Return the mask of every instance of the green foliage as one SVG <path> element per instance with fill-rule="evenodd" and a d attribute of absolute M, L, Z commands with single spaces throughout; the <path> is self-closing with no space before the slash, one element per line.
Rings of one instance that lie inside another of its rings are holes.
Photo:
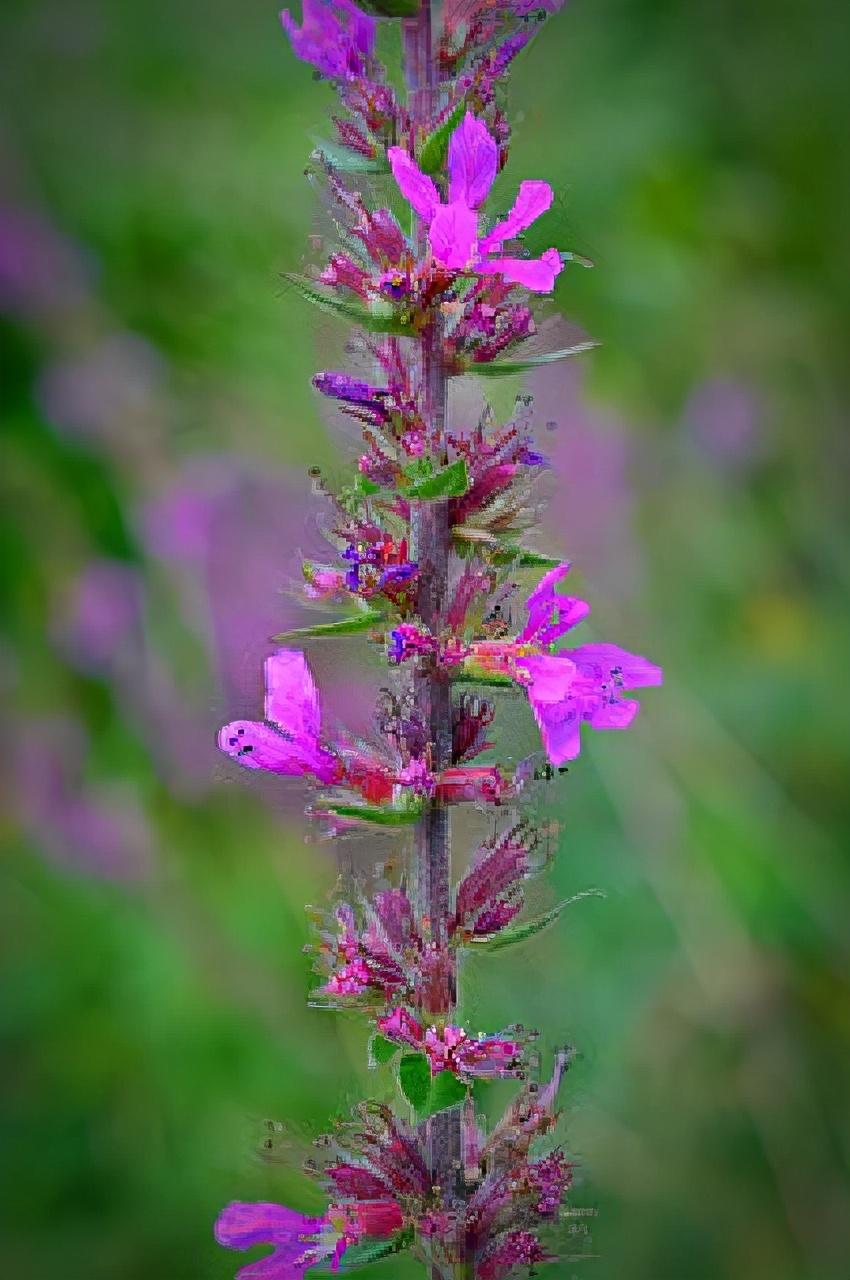
<path fill-rule="evenodd" d="M 600 898 L 605 896 L 600 890 L 588 890 L 563 901 L 540 916 L 528 921 L 510 924 L 498 932 L 486 935 L 472 937 L 468 942 L 468 946 L 485 947 L 491 951 L 499 950 L 523 941 L 540 933 L 557 920 L 565 908 L 581 900 L 592 897 Z"/>
<path fill-rule="evenodd" d="M 371 332 L 400 336 L 410 336 L 413 332 L 411 325 L 388 303 L 375 303 L 369 308 L 359 303 L 341 298 L 329 288 L 325 288 L 306 278 L 293 273 L 284 273 L 284 277 L 304 299 L 321 309 L 346 321 L 357 325 Z"/>
<path fill-rule="evenodd" d="M 459 1078 L 449 1071 L 442 1071 L 432 1078 L 431 1086 L 428 1097 L 421 1113 L 422 1118 L 456 1105 L 464 1100 L 467 1094 L 467 1087 Z"/>
<path fill-rule="evenodd" d="M 480 376 L 491 378 L 514 376 L 548 364 L 586 353 L 596 348 L 599 344 L 594 341 L 585 341 L 555 351 L 513 360 L 497 360 L 489 362 L 470 363 L 464 371 Z"/>
<path fill-rule="evenodd" d="M 401 1093 L 417 1113 L 423 1110 L 429 1098 L 431 1089 L 431 1069 L 427 1058 L 424 1054 L 414 1053 L 404 1053 L 398 1065 L 398 1080 Z"/>
<path fill-rule="evenodd" d="M 414 803 L 404 809 L 377 806 L 328 803 L 322 806 L 326 811 L 339 817 L 353 819 L 381 826 L 394 826 L 410 824 L 417 820 L 422 809 Z"/>
<path fill-rule="evenodd" d="M 418 499 L 435 499 L 460 496 L 466 493 L 469 486 L 468 475 L 465 460 L 459 459 L 406 489 L 406 497 Z"/>
<path fill-rule="evenodd" d="M 362 612 L 331 622 L 314 624 L 281 632 L 273 637 L 275 642 L 282 643 L 304 638 L 330 638 L 359 633 L 383 626 L 386 621 L 385 615 L 379 611 L 366 608 Z"/>
<path fill-rule="evenodd" d="M 377 1032 L 371 1038 L 369 1044 L 369 1051 L 372 1058 L 377 1065 L 383 1065 L 389 1062 L 399 1051 L 399 1045 L 391 1041 Z"/>
<path fill-rule="evenodd" d="M 389 164 L 383 151 L 373 160 L 346 147 L 320 139 L 315 139 L 314 158 L 331 165 L 337 171 L 347 173 L 380 174 L 389 172 Z"/>
<path fill-rule="evenodd" d="M 490 558 L 496 565 L 513 565 L 524 568 L 529 567 L 548 569 L 556 567 L 562 562 L 562 558 L 549 556 L 514 544 L 507 544 L 492 553 Z"/>
<path fill-rule="evenodd" d="M 367 1240 L 348 1247 L 341 1258 L 337 1269 L 317 1268 L 309 1270 L 312 1276 L 333 1276 L 360 1268 L 408 1248 L 413 1243 L 413 1231 L 407 1228 L 386 1240 L 381 1239 Z"/>
<path fill-rule="evenodd" d="M 444 166 L 451 134 L 460 122 L 467 108 L 466 100 L 462 99 L 445 119 L 424 141 L 417 157 L 419 166 L 424 173 L 432 175 L 440 172 Z"/>
<path fill-rule="evenodd" d="M 462 1102 L 467 1094 L 467 1085 L 450 1071 L 442 1071 L 433 1076 L 427 1057 L 419 1053 L 405 1053 L 400 1060 L 398 1071 L 399 1086 L 404 1097 L 415 1110 L 418 1121 Z"/>

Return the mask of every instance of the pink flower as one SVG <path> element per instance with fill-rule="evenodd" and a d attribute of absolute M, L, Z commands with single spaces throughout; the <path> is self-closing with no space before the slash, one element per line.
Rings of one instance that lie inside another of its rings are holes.
<path fill-rule="evenodd" d="M 249 1203 L 236 1201 L 229 1204 L 220 1214 L 215 1226 L 215 1237 L 218 1243 L 228 1248 L 244 1251 L 260 1244 L 274 1245 L 272 1253 L 240 1269 L 235 1280 L 298 1280 L 308 1268 L 334 1253 L 336 1241 L 326 1233 L 330 1222 L 327 1216 L 311 1218 L 286 1207 L 267 1202 Z"/>
<path fill-rule="evenodd" d="M 429 242 L 434 261 L 448 270 L 485 275 L 499 275 L 505 283 L 522 285 L 534 292 L 550 293 L 563 264 L 557 249 L 549 249 L 538 259 L 505 256 L 500 252 L 505 242 L 514 239 L 549 209 L 553 198 L 552 187 L 544 181 L 522 181 L 519 193 L 508 215 L 479 240 L 477 210 L 487 197 L 498 169 L 498 145 L 483 123 L 468 112 L 450 138 L 448 158 L 449 180 L 448 202 L 443 204 L 434 181 L 423 172 L 404 149 L 392 146 L 387 153 L 396 182 L 404 196 L 429 229 Z"/>
<path fill-rule="evenodd" d="M 547 573 L 527 601 L 528 622 L 514 640 L 473 643 L 468 668 L 509 676 L 525 687 L 550 762 L 557 767 L 580 754 L 580 726 L 584 720 L 597 729 L 628 727 L 639 710 L 638 701 L 621 697 L 623 691 L 662 684 L 662 669 L 640 657 L 611 644 L 590 644 L 552 654 L 550 647 L 591 612 L 587 603 L 579 599 L 558 594 L 554 588 L 569 572 L 569 563 L 563 563 Z"/>
<path fill-rule="evenodd" d="M 351 1204 L 329 1206 L 327 1213 L 320 1217 L 308 1217 L 284 1206 L 266 1202 L 253 1203 L 233 1202 L 222 1211 L 215 1225 L 215 1240 L 226 1247 L 243 1251 L 260 1244 L 274 1245 L 273 1252 L 239 1270 L 235 1280 L 300 1280 L 306 1270 L 329 1257 L 331 1270 L 338 1270 L 340 1260 L 348 1247 L 363 1237 L 389 1238 L 404 1225 L 402 1212 L 397 1202 L 385 1194 L 386 1198 Z"/>
<path fill-rule="evenodd" d="M 280 14 L 282 24 L 289 37 L 296 57 L 313 65 L 319 73 L 331 79 L 350 81 L 358 79 L 365 74 L 374 49 L 376 22 L 350 0 L 302 0 L 302 27 L 297 27 L 289 11 L 285 10 Z"/>
<path fill-rule="evenodd" d="M 339 782 L 342 772 L 340 761 L 320 742 L 321 722 L 318 693 L 305 657 L 300 651 L 280 649 L 264 663 L 266 692 L 265 697 L 265 716 L 267 723 L 252 721 L 234 721 L 224 726 L 217 735 L 220 750 L 247 768 L 264 770 L 285 775 L 313 775 L 324 783 Z"/>
<path fill-rule="evenodd" d="M 463 1028 L 450 1025 L 424 1027 L 404 1007 L 398 1007 L 385 1017 L 378 1019 L 376 1028 L 387 1038 L 406 1045 L 425 1054 L 429 1061 L 433 1076 L 447 1070 L 461 1077 L 494 1078 L 521 1074 L 522 1046 L 515 1040 L 499 1037 L 470 1037 Z"/>

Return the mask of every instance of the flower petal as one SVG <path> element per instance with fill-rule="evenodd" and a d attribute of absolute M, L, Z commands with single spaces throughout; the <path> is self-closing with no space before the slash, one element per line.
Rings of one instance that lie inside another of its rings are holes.
<path fill-rule="evenodd" d="M 516 668 L 529 679 L 528 692 L 531 703 L 554 703 L 562 701 L 570 694 L 578 673 L 576 664 L 571 660 L 573 651 L 554 655 L 534 655 L 518 658 L 515 663 Z"/>
<path fill-rule="evenodd" d="M 293 738 L 296 744 L 306 743 L 315 744 L 318 740 L 321 729 L 320 709 L 317 689 L 304 653 L 298 650 L 281 649 L 267 658 L 264 665 L 265 683 L 265 716 Z"/>
<path fill-rule="evenodd" d="M 624 729 L 630 726 L 640 708 L 640 704 L 634 699 L 615 699 L 604 702 L 585 715 L 594 729 Z"/>
<path fill-rule="evenodd" d="M 414 210 L 426 223 L 430 222 L 440 204 L 439 193 L 432 179 L 423 173 L 405 150 L 399 147 L 390 147 L 387 153 L 393 175 L 402 194 Z"/>
<path fill-rule="evenodd" d="M 578 703 L 575 699 L 569 698 L 562 702 L 536 702 L 529 692 L 529 698 L 534 716 L 541 733 L 541 737 L 550 763 L 558 768 L 568 760 L 575 759 L 580 753 L 580 726 L 581 720 Z"/>
<path fill-rule="evenodd" d="M 453 133 L 448 147 L 449 198 L 450 202 L 462 202 L 472 209 L 476 209 L 486 199 L 496 175 L 498 164 L 498 146 L 482 121 L 476 119 L 468 110 L 463 120 Z"/>
<path fill-rule="evenodd" d="M 298 1237 L 321 1232 L 325 1222 L 325 1218 L 310 1218 L 288 1207 L 268 1202 L 243 1202 L 233 1201 L 220 1213 L 215 1225 L 215 1237 L 218 1243 L 229 1248 L 244 1250 L 260 1244 L 287 1243 L 292 1239 L 303 1252 L 303 1242 Z"/>
<path fill-rule="evenodd" d="M 506 240 L 513 239 L 523 230 L 531 225 L 552 206 L 553 190 L 549 183 L 539 180 L 528 180 L 521 182 L 515 202 L 505 219 L 497 223 L 481 242 L 482 252 L 490 252 L 498 248 Z"/>
<path fill-rule="evenodd" d="M 243 720 L 228 723 L 219 732 L 217 741 L 220 750 L 244 767 L 251 769 L 258 769 L 284 775 L 296 776 L 306 772 L 303 755 L 294 744 L 273 728 L 261 722 Z"/>
<path fill-rule="evenodd" d="M 477 232 L 477 216 L 464 202 L 456 202 L 437 208 L 429 229 L 429 239 L 434 258 L 443 265 L 452 270 L 462 270 L 468 267 L 475 257 Z"/>
<path fill-rule="evenodd" d="M 633 689 L 660 685 L 664 682 L 662 669 L 641 656 L 633 654 L 615 645 L 600 643 L 581 646 L 568 651 L 568 656 L 579 668 L 584 676 L 606 683 L 616 682 L 624 689 Z"/>
<path fill-rule="evenodd" d="M 505 282 L 524 286 L 533 292 L 546 293 L 553 291 L 555 279 L 563 267 L 560 255 L 556 249 L 549 249 L 538 259 L 527 259 L 512 257 L 503 257 L 481 261 L 476 268 L 482 274 L 500 274 Z"/>

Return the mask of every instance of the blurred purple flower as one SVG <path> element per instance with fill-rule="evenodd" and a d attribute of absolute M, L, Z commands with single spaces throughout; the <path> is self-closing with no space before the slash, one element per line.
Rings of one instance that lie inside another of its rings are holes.
<path fill-rule="evenodd" d="M 628 430 L 613 413 L 591 402 L 584 393 L 584 370 L 567 361 L 562 366 L 541 366 L 530 376 L 530 388 L 534 398 L 535 419 L 552 427 L 545 440 L 545 450 L 553 469 L 558 498 L 544 513 L 543 526 L 569 552 L 569 558 L 597 583 L 600 594 L 622 599 L 639 594 L 641 578 L 639 543 L 634 530 L 634 497 L 630 473 L 635 457 Z M 556 345 L 566 345 L 576 337 L 555 332 L 548 339 Z"/>
<path fill-rule="evenodd" d="M 181 598 L 188 623 L 205 642 L 227 706 L 254 710 L 264 661 L 273 647 L 272 636 L 310 620 L 290 567 L 300 563 L 303 556 L 292 548 L 324 548 L 314 521 L 309 520 L 310 505 L 307 487 L 292 472 L 251 469 L 242 460 L 225 455 L 207 455 L 190 460 L 179 479 L 145 507 L 140 520 L 141 535 L 148 549 L 172 569 L 187 569 L 181 580 Z M 315 658 L 327 699 L 336 716 L 357 732 L 370 729 L 380 674 L 377 668 L 371 678 L 354 678 L 335 661 L 338 649 L 331 640 Z"/>
<path fill-rule="evenodd" d="M 114 783 L 84 784 L 82 778 L 88 743 L 81 725 L 66 721 L 48 720 L 25 723 L 16 734 L 16 755 L 13 769 L 16 801 L 22 826 L 33 841 L 56 863 L 109 879 L 132 880 L 145 876 L 152 867 L 154 843 L 146 818 L 130 787 Z"/>
<path fill-rule="evenodd" d="M 706 382 L 693 393 L 685 409 L 683 417 L 685 431 L 699 453 L 722 471 L 729 472 L 745 469 L 762 456 L 764 445 L 758 403 L 754 395 L 742 384 L 720 379 Z"/>
<path fill-rule="evenodd" d="M 0 206 L 0 310 L 23 319 L 48 312 L 68 310 L 78 306 L 86 299 L 88 288 L 88 274 L 80 251 L 44 218 L 34 211 L 10 206 Z"/>
<path fill-rule="evenodd" d="M 43 370 L 36 393 L 46 418 L 60 431 L 102 444 L 109 443 L 121 454 L 129 448 L 142 431 L 148 431 L 156 410 L 156 395 L 161 385 L 165 366 L 162 358 L 153 346 L 136 333 L 111 333 L 81 356 L 60 360 Z"/>
<path fill-rule="evenodd" d="M 102 670 L 127 646 L 135 646 L 141 619 L 141 600 L 142 584 L 137 568 L 129 563 L 105 559 L 95 559 L 85 567 L 73 584 L 67 615 L 58 626 L 54 624 L 55 637 L 66 650 L 69 658 L 81 670 Z"/>

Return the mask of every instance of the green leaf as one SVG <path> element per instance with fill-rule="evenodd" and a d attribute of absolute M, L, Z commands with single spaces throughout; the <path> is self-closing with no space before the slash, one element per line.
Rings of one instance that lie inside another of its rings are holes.
<path fill-rule="evenodd" d="M 331 803 L 321 805 L 322 811 L 341 817 L 345 817 L 384 826 L 395 826 L 408 824 L 417 821 L 421 813 L 421 804 L 405 809 L 352 804 L 348 805 Z"/>
<path fill-rule="evenodd" d="M 450 1071 L 444 1071 L 437 1074 L 432 1080 L 427 1104 L 419 1113 L 419 1118 L 422 1119 L 460 1103 L 467 1097 L 467 1086 Z"/>
<path fill-rule="evenodd" d="M 325 1267 L 309 1271 L 310 1276 L 321 1277 L 338 1275 L 339 1273 L 357 1269 L 409 1247 L 413 1243 L 414 1233 L 410 1228 L 395 1233 L 390 1239 L 379 1239 L 367 1240 L 359 1244 L 352 1245 L 347 1248 L 340 1259 L 338 1268 L 335 1272 Z"/>
<path fill-rule="evenodd" d="M 399 1086 L 404 1097 L 418 1113 L 424 1108 L 429 1098 L 431 1090 L 431 1069 L 427 1058 L 424 1054 L 406 1053 L 401 1059 L 398 1072 Z"/>
<path fill-rule="evenodd" d="M 408 489 L 405 496 L 416 499 L 433 499 L 462 496 L 468 490 L 468 476 L 465 460 L 460 459 Z"/>
<path fill-rule="evenodd" d="M 508 926 L 500 932 L 470 939 L 469 946 L 485 946 L 490 950 L 496 950 L 522 941 L 541 932 L 555 921 L 566 907 L 580 900 L 592 897 L 602 898 L 606 895 L 599 890 L 589 890 L 578 894 L 560 903 L 536 919 Z"/>
<path fill-rule="evenodd" d="M 399 1045 L 389 1040 L 378 1033 L 374 1033 L 369 1045 L 370 1056 L 377 1065 L 383 1065 L 390 1061 L 399 1051 Z"/>
<path fill-rule="evenodd" d="M 467 662 L 462 669 L 455 668 L 452 674 L 452 682 L 481 685 L 489 687 L 512 687 L 515 683 L 511 676 L 497 674 L 474 668 Z"/>
<path fill-rule="evenodd" d="M 415 16 L 420 10 L 420 0 L 356 0 L 358 6 L 367 12 L 378 16 L 393 17 L 404 17 Z"/>
<path fill-rule="evenodd" d="M 346 319 L 370 331 L 400 336 L 409 335 L 413 332 L 412 326 L 398 314 L 391 304 L 375 303 L 370 310 L 358 303 L 346 301 L 327 289 L 306 278 L 293 273 L 284 273 L 284 277 L 303 298 L 326 311 Z"/>
<path fill-rule="evenodd" d="M 563 562 L 561 558 L 553 557 L 514 545 L 508 545 L 501 548 L 492 555 L 493 562 L 498 565 L 507 564 L 519 567 L 532 567 L 550 569 L 556 567 Z"/>
<path fill-rule="evenodd" d="M 376 158 L 371 159 L 343 146 L 320 139 L 314 139 L 315 145 L 313 157 L 324 161 L 340 172 L 356 172 L 377 174 L 389 172 L 389 165 L 384 153 L 379 154 Z"/>
<path fill-rule="evenodd" d="M 281 643 L 298 638 L 314 638 L 331 637 L 359 633 L 385 624 L 386 620 L 383 614 L 375 610 L 369 610 L 332 622 L 316 624 L 279 633 L 273 637 L 274 642 Z"/>
<path fill-rule="evenodd" d="M 569 347 L 535 356 L 530 356 L 523 359 L 475 363 L 466 364 L 465 372 L 487 377 L 498 377 L 516 375 L 531 369 L 590 351 L 599 346 L 597 342 L 589 340 Z"/>
<path fill-rule="evenodd" d="M 358 473 L 356 477 L 354 486 L 355 490 L 359 495 L 371 496 L 381 491 L 381 486 L 370 479 L 362 473 Z"/>
<path fill-rule="evenodd" d="M 425 174 L 432 175 L 443 168 L 451 134 L 460 122 L 466 107 L 466 101 L 464 97 L 455 107 L 449 115 L 424 141 L 418 155 L 418 166 Z"/>

